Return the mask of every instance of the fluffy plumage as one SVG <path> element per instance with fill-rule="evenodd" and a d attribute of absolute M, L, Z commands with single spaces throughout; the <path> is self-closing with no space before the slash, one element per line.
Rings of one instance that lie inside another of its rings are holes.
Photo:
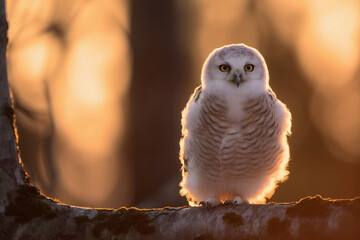
<path fill-rule="evenodd" d="M 183 179 L 180 184 L 181 188 L 180 193 L 186 196 L 190 205 L 197 205 L 201 202 L 209 206 L 216 206 L 223 202 L 237 204 L 242 202 L 259 203 L 265 202 L 265 198 L 270 198 L 273 194 L 278 182 L 284 181 L 288 174 L 289 149 L 287 141 L 291 126 L 291 114 L 284 104 L 278 100 L 269 85 L 268 70 L 265 61 L 259 52 L 255 49 L 242 44 L 234 44 L 225 46 L 214 50 L 205 61 L 202 72 L 202 84 L 194 92 L 182 113 L 182 138 L 180 142 L 180 160 L 183 165 L 182 170 Z"/>

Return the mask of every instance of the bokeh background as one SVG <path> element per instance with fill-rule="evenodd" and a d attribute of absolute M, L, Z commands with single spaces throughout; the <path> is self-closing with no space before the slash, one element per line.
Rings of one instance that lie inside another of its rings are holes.
<path fill-rule="evenodd" d="M 200 84 L 201 67 L 206 57 L 214 48 L 231 43 L 245 43 L 258 49 L 265 56 L 270 72 L 270 84 L 280 100 L 287 104 L 293 115 L 293 135 L 289 138 L 291 152 L 290 177 L 287 182 L 280 185 L 270 201 L 294 201 L 306 196 L 318 194 L 333 198 L 351 198 L 360 195 L 360 2 L 356 0 L 226 0 L 220 1 L 210 0 L 101 0 L 7 0 L 9 28 L 8 65 L 9 79 L 14 98 L 22 161 L 34 184 L 46 194 L 69 204 L 92 207 L 119 207 L 123 206 L 156 207 L 185 205 L 187 201 L 178 194 L 181 175 L 178 157 L 180 132 L 180 114 L 194 88 Z"/>

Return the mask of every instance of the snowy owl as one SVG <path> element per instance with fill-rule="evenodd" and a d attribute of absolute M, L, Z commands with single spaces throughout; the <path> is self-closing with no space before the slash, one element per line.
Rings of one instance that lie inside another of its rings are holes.
<path fill-rule="evenodd" d="M 213 207 L 221 204 L 262 203 L 272 196 L 278 183 L 284 181 L 289 173 L 287 169 L 289 158 L 289 149 L 287 141 L 291 126 L 291 114 L 285 105 L 277 99 L 269 84 L 268 70 L 264 58 L 257 50 L 244 44 L 232 44 L 216 49 L 209 55 L 203 66 L 201 86 L 195 89 L 182 113 L 182 137 L 180 141 L 180 158 L 182 165 L 182 177 L 180 194 L 187 197 L 190 206 L 203 205 Z"/>

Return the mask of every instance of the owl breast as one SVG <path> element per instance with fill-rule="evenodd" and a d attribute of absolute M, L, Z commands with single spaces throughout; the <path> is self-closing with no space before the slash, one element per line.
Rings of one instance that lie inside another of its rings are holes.
<path fill-rule="evenodd" d="M 239 121 L 230 121 L 228 117 L 228 109 L 226 101 L 212 95 L 204 96 L 199 115 L 199 123 L 192 134 L 190 147 L 196 161 L 192 161 L 201 175 L 209 180 L 215 181 L 219 178 L 236 179 L 248 182 L 257 177 L 276 172 L 279 167 L 281 160 L 280 154 L 283 150 L 280 143 L 281 134 L 275 113 L 274 101 L 268 94 L 264 94 L 256 98 L 250 100 L 242 106 L 238 113 L 243 115 Z"/>

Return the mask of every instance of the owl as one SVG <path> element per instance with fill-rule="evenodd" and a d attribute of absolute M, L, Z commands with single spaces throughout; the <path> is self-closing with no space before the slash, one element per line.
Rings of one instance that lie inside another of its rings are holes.
<path fill-rule="evenodd" d="M 287 138 L 291 132 L 291 114 L 285 105 L 277 99 L 269 84 L 269 76 L 267 66 L 263 57 L 257 50 L 244 44 L 232 44 L 216 49 L 209 55 L 202 68 L 201 86 L 197 87 L 182 112 L 182 137 L 180 141 L 180 160 L 182 164 L 182 177 L 180 194 L 186 197 L 191 206 L 202 205 L 213 207 L 222 204 L 263 203 L 272 196 L 278 183 L 284 181 L 288 175 L 289 149 Z"/>

